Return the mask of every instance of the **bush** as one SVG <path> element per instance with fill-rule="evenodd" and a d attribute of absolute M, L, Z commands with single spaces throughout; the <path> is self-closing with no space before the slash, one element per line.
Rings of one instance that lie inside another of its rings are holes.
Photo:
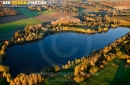
<path fill-rule="evenodd" d="M 107 64 L 107 61 L 106 60 L 102 60 L 102 64 L 105 65 Z"/>
<path fill-rule="evenodd" d="M 116 53 L 116 57 L 121 58 L 122 52 L 121 51 L 117 51 Z"/>
<path fill-rule="evenodd" d="M 89 71 L 89 72 L 93 74 L 99 70 L 99 68 L 95 66 L 96 67 L 91 67 Z"/>
<path fill-rule="evenodd" d="M 60 67 L 56 65 L 52 65 L 54 66 L 49 66 L 45 67 L 40 71 L 42 72 L 55 72 L 60 70 Z"/>
<path fill-rule="evenodd" d="M 82 81 L 84 81 L 85 78 L 80 76 L 76 76 L 75 78 L 74 76 L 74 80 L 79 83 Z"/>

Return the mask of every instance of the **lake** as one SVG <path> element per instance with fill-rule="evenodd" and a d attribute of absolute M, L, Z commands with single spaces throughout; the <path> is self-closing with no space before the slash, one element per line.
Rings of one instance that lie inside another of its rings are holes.
<path fill-rule="evenodd" d="M 28 74 L 32 72 L 40 72 L 40 71 L 44 66 L 48 66 L 53 65 L 55 64 L 60 66 L 67 63 L 69 59 L 71 61 L 75 59 L 76 58 L 80 58 L 83 56 L 90 54 L 93 50 L 97 50 L 106 46 L 109 44 L 115 42 L 113 41 L 123 36 L 130 31 L 130 29 L 128 28 L 123 28 L 119 27 L 115 29 L 110 29 L 108 32 L 99 34 L 98 33 L 96 34 L 90 35 L 77 33 L 67 32 L 50 35 L 44 38 L 44 39 L 37 42 L 28 43 L 23 45 L 15 45 L 9 48 L 7 52 L 7 56 L 5 60 L 4 61 L 4 65 L 6 65 L 10 67 L 10 72 L 14 78 L 15 77 L 20 73 L 24 73 Z"/>

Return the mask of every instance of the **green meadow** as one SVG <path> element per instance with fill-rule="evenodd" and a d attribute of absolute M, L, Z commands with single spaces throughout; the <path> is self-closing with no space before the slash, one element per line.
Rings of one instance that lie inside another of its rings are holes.
<path fill-rule="evenodd" d="M 32 17 L 39 15 L 40 14 L 48 14 L 54 12 L 51 10 L 47 10 L 40 12 L 36 11 L 32 11 L 26 8 L 17 8 L 17 10 L 20 10 L 21 14 L 25 16 L 30 17 L 25 19 L 24 19 L 11 22 L 3 24 L 0 24 L 0 32 L 11 30 L 18 28 L 24 27 L 24 26 L 38 23 L 43 23 L 43 22 Z"/>
<path fill-rule="evenodd" d="M 38 23 L 42 23 L 42 22 L 36 19 L 32 18 L 26 18 L 28 19 L 24 19 L 16 21 L 3 24 L 0 24 L 0 32 L 7 31 L 19 28 L 24 27 L 27 25 L 35 24 Z"/>
<path fill-rule="evenodd" d="M 27 8 L 23 8 L 25 7 L 21 8 L 17 8 L 19 9 L 16 9 L 20 11 L 22 15 L 29 17 L 33 17 L 39 15 L 41 13 L 38 11 L 32 11 Z"/>
<path fill-rule="evenodd" d="M 92 76 L 84 81 L 80 83 L 76 83 L 72 78 L 69 78 L 69 76 L 59 75 L 58 74 L 62 73 L 66 72 L 64 73 L 70 72 L 74 72 L 74 67 L 68 68 L 70 69 L 62 70 L 58 73 L 57 73 L 54 75 L 50 77 L 41 84 L 42 85 L 51 85 L 51 84 L 55 85 L 59 84 L 57 85 L 130 85 L 130 80 L 129 82 L 130 76 L 130 66 L 126 66 L 122 60 L 115 58 L 114 60 L 110 61 L 107 65 Z M 114 63 L 118 65 L 118 67 L 112 64 Z"/>
<path fill-rule="evenodd" d="M 113 60 L 106 66 L 94 75 L 85 81 L 80 83 L 79 85 L 130 85 L 130 80 L 129 82 L 130 76 L 130 71 L 129 73 L 130 69 L 130 66 L 126 66 L 123 61 L 122 61 L 118 59 L 115 59 Z M 118 62 L 118 67 L 111 65 L 116 62 L 117 62 Z"/>
<path fill-rule="evenodd" d="M 36 10 L 32 11 L 27 8 L 17 8 L 19 9 L 16 9 L 20 11 L 22 15 L 29 17 L 34 17 L 40 14 L 48 14 L 53 12 L 53 10 L 44 10 L 40 12 Z"/>
<path fill-rule="evenodd" d="M 46 10 L 41 12 L 43 13 L 41 14 L 49 14 L 53 12 L 53 10 Z"/>
<path fill-rule="evenodd" d="M 15 31 L 22 30 L 25 26 L 33 24 L 42 23 L 43 23 L 43 22 L 34 18 L 34 17 L 39 15 L 42 14 L 48 14 L 53 12 L 53 10 L 44 10 L 41 12 L 40 12 L 36 10 L 37 11 L 32 11 L 27 8 L 23 8 L 25 7 L 21 8 L 15 8 L 21 12 L 21 15 L 23 15 L 27 17 L 26 19 L 22 19 L 15 21 L 2 24 L 0 24 L 0 34 L 1 32 L 0 36 L 0 40 L 10 39 L 13 35 Z"/>

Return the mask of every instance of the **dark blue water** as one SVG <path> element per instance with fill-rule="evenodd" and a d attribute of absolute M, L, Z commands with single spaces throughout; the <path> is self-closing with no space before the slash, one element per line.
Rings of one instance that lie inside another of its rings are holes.
<path fill-rule="evenodd" d="M 81 57 L 91 53 L 93 49 L 97 50 L 113 42 L 114 42 L 114 40 L 119 38 L 126 34 L 130 29 L 126 28 L 118 28 L 116 29 L 110 29 L 108 32 L 104 33 L 91 35 L 75 33 L 68 32 L 66 33 L 62 33 L 51 35 L 47 37 L 40 41 L 33 43 L 22 45 L 15 45 L 8 49 L 7 53 L 7 57 L 4 62 L 4 65 L 6 65 L 10 67 L 10 71 L 13 77 L 14 77 L 20 73 L 22 72 L 23 73 L 38 72 L 45 66 L 53 65 L 54 64 L 59 65 L 66 64 L 68 60 L 73 60 L 76 58 L 81 58 Z"/>

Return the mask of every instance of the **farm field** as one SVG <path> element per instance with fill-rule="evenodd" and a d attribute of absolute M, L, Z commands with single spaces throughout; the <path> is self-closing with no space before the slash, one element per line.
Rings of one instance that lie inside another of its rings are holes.
<path fill-rule="evenodd" d="M 40 23 L 42 22 L 33 18 L 26 18 L 28 19 L 24 19 L 11 22 L 3 24 L 0 24 L 0 32 L 11 30 L 18 28 L 24 27 L 24 26 L 32 24 Z"/>
<path fill-rule="evenodd" d="M 122 7 L 126 8 L 130 7 L 130 2 L 127 0 L 123 0 L 121 1 L 122 0 L 114 2 L 110 1 L 112 2 L 108 1 L 100 1 L 100 4 L 112 7 L 117 7 L 121 8 Z"/>
<path fill-rule="evenodd" d="M 80 13 L 85 14 L 93 12 L 95 12 L 95 9 L 94 8 L 84 9 L 86 8 L 77 7 L 77 9 L 78 9 Z"/>
<path fill-rule="evenodd" d="M 42 22 L 33 18 L 26 18 L 28 19 L 24 19 L 11 22 L 3 24 L 0 24 L 0 41 L 8 39 L 10 39 L 16 31 L 20 30 L 24 30 L 22 29 L 27 25 L 35 24 L 38 23 L 42 23 Z"/>
<path fill-rule="evenodd" d="M 21 8 L 17 8 L 17 11 L 18 9 L 21 13 L 23 15 L 27 17 L 33 17 L 39 15 L 41 13 L 38 11 L 32 11 L 27 8 L 23 8 L 25 7 Z"/>
<path fill-rule="evenodd" d="M 41 12 L 37 11 L 32 11 L 26 8 L 15 8 L 21 12 L 21 15 L 12 16 L 4 17 L 0 17 L 0 41 L 7 40 L 5 39 L 10 39 L 16 31 L 21 30 L 23 30 L 24 27 L 28 25 L 39 23 L 43 23 L 42 21 L 44 20 L 41 20 L 45 17 L 43 16 L 41 17 L 43 17 L 40 21 L 40 18 L 39 20 L 33 17 L 37 16 L 44 15 L 42 14 L 46 15 L 53 12 L 52 10 L 45 10 Z M 48 18 L 45 19 L 49 20 L 49 16 Z"/>
<path fill-rule="evenodd" d="M 29 17 L 33 17 L 37 16 L 41 14 L 48 14 L 53 12 L 53 10 L 44 10 L 41 12 L 40 12 L 36 10 L 32 11 L 26 8 L 17 8 L 19 9 L 16 9 L 20 11 L 22 15 Z"/>
<path fill-rule="evenodd" d="M 53 17 L 43 14 L 40 15 L 33 18 L 35 18 L 35 19 L 45 22 L 49 22 L 56 19 L 57 18 Z"/>
<path fill-rule="evenodd" d="M 45 10 L 44 12 L 43 10 L 41 14 L 48 14 L 53 13 L 53 10 Z"/>
<path fill-rule="evenodd" d="M 33 24 L 46 22 L 50 21 L 63 17 L 70 16 L 74 16 L 73 14 L 58 12 L 54 12 L 51 10 L 46 10 L 41 12 L 35 11 L 30 11 L 29 9 L 25 8 L 18 8 L 18 10 L 20 10 L 22 14 L 22 15 L 7 17 L 3 17 L 1 18 L 0 27 L 0 32 L 12 30 L 14 29 L 23 27 L 27 25 Z"/>
<path fill-rule="evenodd" d="M 2 41 L 10 39 L 12 36 L 13 38 L 14 33 L 17 31 L 23 30 L 23 27 L 19 28 L 7 31 L 1 32 L 0 33 L 0 41 Z"/>
<path fill-rule="evenodd" d="M 52 13 L 46 14 L 42 14 L 38 16 L 37 16 L 34 18 L 44 22 L 48 22 L 61 18 L 69 16 L 76 16 L 73 14 L 60 12 L 54 12 Z"/>
<path fill-rule="evenodd" d="M 12 16 L 4 17 L 0 17 L 0 24 L 2 24 L 15 21 L 28 18 L 29 17 L 27 17 L 23 15 L 15 15 L 17 16 Z"/>

